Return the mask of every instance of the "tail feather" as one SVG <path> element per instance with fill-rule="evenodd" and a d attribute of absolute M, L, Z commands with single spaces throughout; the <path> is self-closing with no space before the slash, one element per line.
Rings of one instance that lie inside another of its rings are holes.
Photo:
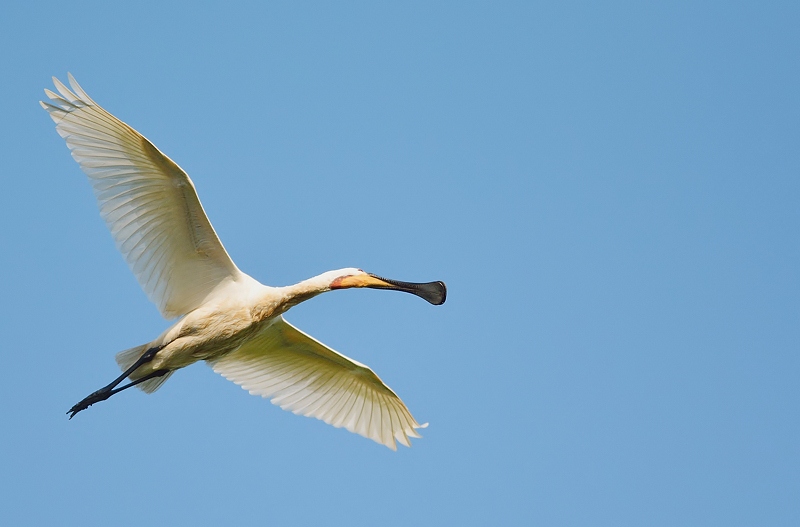
<path fill-rule="evenodd" d="M 152 393 L 159 389 L 164 382 L 175 372 L 171 371 L 166 374 L 160 377 L 156 377 L 143 382 L 135 386 L 140 389 L 146 393 Z"/>
<path fill-rule="evenodd" d="M 117 363 L 123 372 L 133 365 L 148 349 L 148 344 L 138 346 L 119 352 L 115 357 Z M 153 393 L 174 373 L 171 371 L 163 376 L 145 381 L 135 386 L 146 393 Z M 134 380 L 141 377 L 134 372 L 128 378 Z"/>
<path fill-rule="evenodd" d="M 116 354 L 115 359 L 120 368 L 123 372 L 133 365 L 147 349 L 147 344 L 145 344 L 122 351 Z"/>

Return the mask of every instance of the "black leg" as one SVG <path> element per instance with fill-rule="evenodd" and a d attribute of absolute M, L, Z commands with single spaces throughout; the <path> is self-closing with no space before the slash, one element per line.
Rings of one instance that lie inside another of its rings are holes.
<path fill-rule="evenodd" d="M 153 360 L 156 354 L 162 347 L 156 347 L 148 350 L 132 365 L 116 379 L 106 386 L 91 394 L 73 406 L 67 413 L 70 414 L 70 419 L 78 413 L 95 403 L 107 399 L 118 392 L 152 378 L 161 376 L 166 374 L 169 370 L 159 370 L 127 385 L 119 389 L 115 389 L 118 385 L 142 365 Z"/>
<path fill-rule="evenodd" d="M 171 371 L 167 369 L 161 369 L 153 372 L 141 378 L 131 382 L 119 388 L 111 390 L 111 395 L 113 395 L 129 388 L 137 385 L 151 379 L 163 376 Z"/>

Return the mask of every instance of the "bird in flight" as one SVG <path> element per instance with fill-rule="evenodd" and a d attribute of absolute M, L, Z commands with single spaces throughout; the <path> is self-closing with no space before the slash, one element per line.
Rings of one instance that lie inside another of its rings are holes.
<path fill-rule="evenodd" d="M 143 289 L 165 318 L 181 318 L 153 341 L 118 353 L 115 358 L 123 374 L 74 405 L 68 412 L 70 419 L 86 408 L 134 385 L 149 394 L 158 389 L 176 370 L 202 360 L 227 379 L 289 411 L 314 418 L 361 435 L 396 450 L 396 441 L 410 447 L 409 437 L 420 437 L 416 430 L 422 428 L 399 397 L 367 366 L 344 356 L 289 324 L 282 316 L 288 309 L 317 295 L 331 290 L 362 287 L 401 291 L 414 294 L 437 306 L 447 299 L 444 282 L 412 283 L 383 278 L 356 268 L 333 270 L 288 287 L 267 287 L 238 269 L 227 253 L 206 216 L 190 177 L 146 138 L 94 102 L 69 73 L 69 88 L 53 77 L 58 93 L 45 89 L 48 101 L 39 103 L 48 112 L 75 159 L 91 181 L 101 213 L 121 253 Z"/>

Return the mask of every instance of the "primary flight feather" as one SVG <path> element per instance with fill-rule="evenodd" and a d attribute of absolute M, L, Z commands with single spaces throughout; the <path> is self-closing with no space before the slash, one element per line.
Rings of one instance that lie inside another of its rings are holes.
<path fill-rule="evenodd" d="M 415 429 L 422 428 L 396 394 L 367 366 L 345 357 L 290 325 L 281 315 L 293 306 L 326 291 L 355 287 L 390 289 L 412 293 L 436 305 L 444 303 L 447 291 L 443 282 L 413 283 L 387 279 L 353 268 L 331 271 L 288 287 L 268 287 L 237 269 L 210 224 L 188 174 L 142 135 L 95 103 L 69 74 L 70 89 L 54 77 L 56 92 L 45 90 L 49 100 L 40 104 L 50 114 L 75 159 L 91 181 L 102 215 L 121 253 L 147 295 L 165 318 L 182 317 L 154 341 L 119 353 L 116 359 L 124 373 L 112 382 L 70 408 L 70 418 L 91 405 L 134 385 L 149 393 L 156 390 L 176 370 L 204 359 L 215 371 L 252 393 L 266 397 L 281 408 L 343 427 L 395 450 L 395 441 L 410 447 L 409 437 L 420 437 Z"/>

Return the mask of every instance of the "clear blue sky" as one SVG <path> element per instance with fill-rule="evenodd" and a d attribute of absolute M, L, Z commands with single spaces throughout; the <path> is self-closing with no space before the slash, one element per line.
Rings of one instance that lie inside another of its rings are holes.
<path fill-rule="evenodd" d="M 794 2 L 537 3 L 531 2 L 305 3 L 93 3 L 11 2 L 0 17 L 3 191 L 0 195 L 3 358 L 0 380 L 0 514 L 4 525 L 721 525 L 799 525 L 800 521 L 800 52 L 800 7 Z M 280 410 L 219 377 L 202 363 L 178 372 L 156 395 L 128 391 L 67 421 L 67 408 L 117 375 L 115 352 L 154 339 L 168 324 L 140 290 L 99 217 L 90 186 L 38 102 L 54 74 L 64 79 L 70 70 L 93 98 L 144 134 L 191 174 L 211 221 L 239 268 L 267 284 L 286 285 L 326 270 L 351 266 L 403 280 L 445 280 L 450 291 L 446 305 L 437 308 L 409 295 L 372 291 L 334 292 L 291 310 L 286 319 L 342 352 L 373 367 L 429 427 L 413 447 L 394 452 L 360 437 Z"/>

